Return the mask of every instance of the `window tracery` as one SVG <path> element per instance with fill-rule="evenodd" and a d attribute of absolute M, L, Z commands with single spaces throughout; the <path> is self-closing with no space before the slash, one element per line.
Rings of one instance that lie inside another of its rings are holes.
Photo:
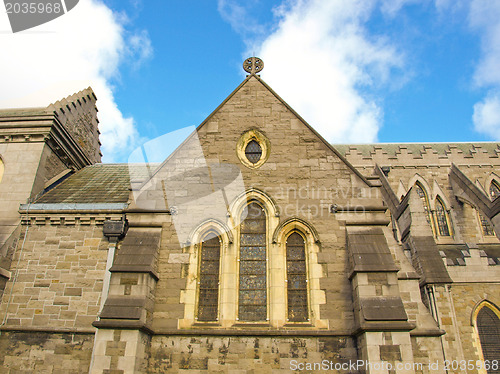
<path fill-rule="evenodd" d="M 263 192 L 255 189 L 250 190 L 233 200 L 229 208 L 228 224 L 211 219 L 201 223 L 190 236 L 189 257 L 186 289 L 181 291 L 181 300 L 185 306 L 183 319 L 179 320 L 179 328 L 190 328 L 198 324 L 218 325 L 222 328 L 265 323 L 274 328 L 280 328 L 297 323 L 317 328 L 327 328 L 328 321 L 320 318 L 320 305 L 325 303 L 324 291 L 320 289 L 320 280 L 323 276 L 322 267 L 317 262 L 320 241 L 316 230 L 308 222 L 296 217 L 290 218 L 280 223 L 279 212 L 273 200 Z M 218 289 L 214 285 L 218 276 Z M 220 268 L 217 276 L 214 268 Z"/>
<path fill-rule="evenodd" d="M 220 254 L 221 242 L 218 236 L 208 234 L 205 237 L 201 244 L 199 272 L 198 301 L 198 310 L 197 319 L 200 321 L 214 321 L 218 320 L 219 290 L 219 280 Z"/>
<path fill-rule="evenodd" d="M 450 236 L 450 231 L 448 223 L 448 216 L 445 208 L 443 203 L 442 202 L 438 197 L 436 200 L 436 218 L 439 234 L 441 236 Z"/>
<path fill-rule="evenodd" d="M 267 318 L 267 264 L 266 241 L 266 215 L 263 208 L 256 202 L 251 202 L 247 207 L 247 211 L 242 213 L 240 232 L 239 275 L 238 308 L 238 319 L 241 321 L 265 321 Z"/>
<path fill-rule="evenodd" d="M 500 186 L 496 180 L 492 180 L 489 191 L 491 199 L 494 200 L 499 196 L 500 196 Z"/>
<path fill-rule="evenodd" d="M 293 322 L 305 322 L 309 320 L 308 313 L 307 280 L 306 258 L 305 247 L 305 240 L 299 233 L 293 232 L 287 239 L 286 243 L 287 281 L 287 309 L 288 321 Z"/>
<path fill-rule="evenodd" d="M 415 185 L 415 189 L 417 193 L 417 194 L 421 200 L 424 208 L 424 210 L 426 217 L 427 222 L 432 225 L 431 213 L 430 209 L 429 202 L 427 195 L 424 189 L 421 184 L 417 182 Z"/>
<path fill-rule="evenodd" d="M 479 216 L 480 223 L 481 225 L 481 229 L 484 236 L 493 236 L 495 235 L 494 230 L 491 224 L 488 220 L 482 213 L 478 212 Z"/>
<path fill-rule="evenodd" d="M 476 326 L 484 361 L 490 363 L 499 358 L 500 354 L 500 319 L 497 313 L 492 309 L 494 307 L 486 301 L 476 314 Z M 487 372 L 489 374 L 500 374 L 500 366 L 488 365 Z"/>

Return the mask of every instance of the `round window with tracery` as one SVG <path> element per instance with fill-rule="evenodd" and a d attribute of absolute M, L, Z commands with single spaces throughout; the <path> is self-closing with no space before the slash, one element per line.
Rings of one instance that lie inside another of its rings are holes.
<path fill-rule="evenodd" d="M 242 134 L 237 143 L 236 148 L 236 154 L 242 164 L 251 169 L 256 169 L 262 166 L 268 159 L 270 155 L 270 147 L 271 145 L 267 137 L 262 133 L 256 129 L 251 129 Z"/>
<path fill-rule="evenodd" d="M 262 154 L 262 149 L 258 142 L 254 140 L 251 140 L 247 145 L 245 149 L 245 154 L 247 158 L 252 164 L 256 164 L 261 158 Z"/>

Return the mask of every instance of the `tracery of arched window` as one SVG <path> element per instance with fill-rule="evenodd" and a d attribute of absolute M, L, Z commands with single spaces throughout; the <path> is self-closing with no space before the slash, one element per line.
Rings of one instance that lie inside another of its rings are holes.
<path fill-rule="evenodd" d="M 500 374 L 500 365 L 494 366 L 490 364 L 495 360 L 499 361 L 500 353 L 500 320 L 496 313 L 492 309 L 487 306 L 483 306 L 479 311 L 476 318 L 476 324 L 482 351 L 484 361 L 489 363 L 487 370 L 487 374 Z"/>
<path fill-rule="evenodd" d="M 267 320 L 267 274 L 266 231 L 266 215 L 263 208 L 256 202 L 251 202 L 247 207 L 247 211 L 242 213 L 240 231 L 239 275 L 238 310 L 238 321 L 263 321 Z"/>
<path fill-rule="evenodd" d="M 199 268 L 198 304 L 197 320 L 201 321 L 218 321 L 219 289 L 219 276 L 221 243 L 220 238 L 212 233 L 206 235 L 201 244 L 201 250 Z"/>
<path fill-rule="evenodd" d="M 493 180 L 490 185 L 490 187 L 489 191 L 491 199 L 494 200 L 499 196 L 500 196 L 500 185 L 494 180 Z"/>
<path fill-rule="evenodd" d="M 287 301 L 288 321 L 293 322 L 305 322 L 309 320 L 308 313 L 307 282 L 306 256 L 305 251 L 305 242 L 303 237 L 297 232 L 293 232 L 286 240 L 287 283 Z"/>
<path fill-rule="evenodd" d="M 415 185 L 415 189 L 423 204 L 425 215 L 426 213 L 426 219 L 429 224 L 431 224 L 431 219 L 429 203 L 426 192 L 424 190 L 422 186 L 417 182 Z"/>
<path fill-rule="evenodd" d="M 441 236 L 450 236 L 450 229 L 449 229 L 447 213 L 443 203 L 442 202 L 439 198 L 438 199 L 437 197 L 435 207 L 436 205 L 436 218 L 439 234 Z"/>
<path fill-rule="evenodd" d="M 494 230 L 491 224 L 488 220 L 483 214 L 479 212 L 479 216 L 482 232 L 484 236 L 494 236 L 495 234 Z"/>

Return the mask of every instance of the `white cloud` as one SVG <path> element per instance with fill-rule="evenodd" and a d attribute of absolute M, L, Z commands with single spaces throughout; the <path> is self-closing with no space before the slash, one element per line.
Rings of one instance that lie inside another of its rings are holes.
<path fill-rule="evenodd" d="M 415 4 L 422 3 L 422 0 L 381 0 L 381 9 L 383 13 L 391 17 L 393 17 L 397 15 L 401 8 L 408 4 Z"/>
<path fill-rule="evenodd" d="M 288 7 L 280 7 L 276 11 L 280 21 L 276 31 L 263 42 L 258 54 L 264 61 L 265 65 L 262 76 L 281 96 L 319 132 L 330 142 L 375 142 L 383 119 L 383 110 L 377 102 L 369 99 L 363 90 L 368 87 L 387 82 L 393 69 L 402 66 L 402 56 L 382 37 L 369 36 L 364 27 L 376 5 L 376 1 L 358 0 L 314 0 L 310 1 L 295 1 Z"/>
<path fill-rule="evenodd" d="M 469 18 L 471 27 L 479 32 L 481 39 L 481 50 L 482 54 L 475 73 L 474 79 L 476 84 L 481 87 L 493 85 L 500 86 L 500 2 L 487 0 L 472 0 L 470 6 L 470 13 Z"/>
<path fill-rule="evenodd" d="M 489 90 L 487 96 L 481 101 L 474 105 L 473 121 L 475 130 L 497 140 L 500 140 L 500 40 L 500 2 L 487 0 L 471 0 L 469 11 L 469 24 L 472 29 L 479 33 L 481 41 L 481 54 L 473 77 L 476 87 L 481 88 L 486 88 Z"/>
<path fill-rule="evenodd" d="M 500 95 L 497 91 L 496 93 L 491 93 L 482 101 L 474 105 L 473 121 L 475 130 L 481 133 L 483 133 L 495 139 L 500 140 Z"/>
<path fill-rule="evenodd" d="M 253 50 L 257 48 L 261 38 L 265 35 L 266 27 L 258 22 L 251 14 L 252 10 L 259 6 L 258 2 L 255 3 L 251 2 L 247 2 L 240 0 L 218 0 L 217 5 L 219 13 L 224 20 L 229 23 L 236 32 L 242 35 L 244 41 L 249 49 Z"/>
<path fill-rule="evenodd" d="M 77 6 L 66 14 L 48 23 L 26 31 L 14 34 L 9 32 L 10 28 L 6 13 L 0 13 L 0 47 L 2 51 L 0 62 L 0 76 L 2 88 L 0 92 L 0 107 L 6 108 L 11 107 L 44 106 L 83 89 L 90 85 L 94 90 L 98 99 L 99 116 L 103 157 L 104 161 L 113 161 L 119 158 L 119 154 L 132 148 L 137 133 L 133 117 L 125 118 L 118 108 L 114 98 L 112 82 L 119 77 L 119 67 L 125 60 L 133 66 L 150 57 L 152 53 L 151 43 L 146 31 L 134 32 L 127 30 L 128 22 L 125 15 L 115 13 L 99 0 L 81 0 Z"/>

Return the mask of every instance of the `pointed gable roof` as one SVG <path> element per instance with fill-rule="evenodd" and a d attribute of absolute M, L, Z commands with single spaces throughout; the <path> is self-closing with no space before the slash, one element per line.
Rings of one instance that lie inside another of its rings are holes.
<path fill-rule="evenodd" d="M 197 127 L 196 131 L 198 131 L 208 124 L 214 115 L 220 111 L 232 97 L 236 95 L 245 85 L 253 79 L 257 81 L 268 91 L 282 104 L 311 132 L 349 168 L 356 175 L 369 186 L 373 184 L 362 174 L 333 146 L 326 140 L 303 118 L 283 99 L 257 74 L 249 74 L 245 79 L 236 89 L 231 92 L 221 104 Z"/>

